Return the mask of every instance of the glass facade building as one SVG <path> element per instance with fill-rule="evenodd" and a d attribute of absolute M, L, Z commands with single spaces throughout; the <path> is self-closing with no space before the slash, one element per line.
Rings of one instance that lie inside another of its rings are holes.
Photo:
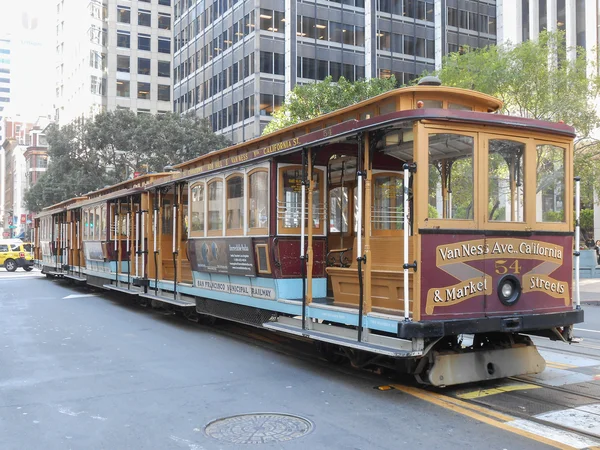
<path fill-rule="evenodd" d="M 482 47 L 496 43 L 496 2 L 491 0 L 264 0 L 174 0 L 173 108 L 178 113 L 192 113 L 210 120 L 214 131 L 225 134 L 236 144 L 259 136 L 275 110 L 283 103 L 286 93 L 297 84 L 311 83 L 331 76 L 335 82 L 342 76 L 351 81 L 363 78 L 395 76 L 399 86 L 409 82 L 424 71 L 430 71 L 440 64 L 443 54 L 460 50 L 463 46 Z"/>

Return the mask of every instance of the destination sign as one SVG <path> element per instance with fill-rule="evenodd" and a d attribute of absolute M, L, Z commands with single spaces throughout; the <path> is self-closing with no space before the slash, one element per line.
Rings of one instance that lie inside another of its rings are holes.
<path fill-rule="evenodd" d="M 204 164 L 203 165 L 186 171 L 186 175 L 194 175 L 221 169 L 234 165 L 281 152 L 289 150 L 339 134 L 350 131 L 355 128 L 358 120 L 351 120 L 336 125 L 297 137 L 291 138 L 254 150 L 249 151 L 238 155 L 228 156 L 216 161 Z"/>

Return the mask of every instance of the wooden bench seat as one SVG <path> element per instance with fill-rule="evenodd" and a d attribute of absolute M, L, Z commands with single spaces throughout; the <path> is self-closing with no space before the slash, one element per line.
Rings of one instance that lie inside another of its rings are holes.
<path fill-rule="evenodd" d="M 404 276 L 403 271 L 404 245 L 402 236 L 377 236 L 371 238 L 371 251 L 370 256 L 372 264 L 371 277 L 371 302 L 372 308 L 384 313 L 388 311 L 393 314 L 403 313 L 404 307 Z M 359 297 L 358 272 L 358 266 L 356 253 L 357 243 L 355 238 L 353 247 L 352 264 L 349 268 L 337 267 L 330 267 L 326 269 L 331 281 L 336 305 L 358 307 Z M 413 261 L 414 257 L 412 238 L 409 238 L 409 261 Z M 410 308 L 412 311 L 412 282 L 409 287 Z M 410 281 L 414 273 L 410 270 Z"/>

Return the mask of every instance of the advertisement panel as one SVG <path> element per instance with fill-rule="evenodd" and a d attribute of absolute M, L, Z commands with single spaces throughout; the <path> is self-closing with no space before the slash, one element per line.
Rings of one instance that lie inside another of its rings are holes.
<path fill-rule="evenodd" d="M 188 241 L 188 253 L 193 270 L 199 272 L 228 274 L 232 275 L 255 276 L 256 272 L 253 247 L 251 238 L 218 238 L 214 239 L 194 239 Z"/>

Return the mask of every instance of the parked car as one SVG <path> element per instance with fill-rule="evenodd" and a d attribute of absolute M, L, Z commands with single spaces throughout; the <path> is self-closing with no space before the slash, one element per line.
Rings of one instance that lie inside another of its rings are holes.
<path fill-rule="evenodd" d="M 8 272 L 14 272 L 18 267 L 22 267 L 26 271 L 30 271 L 34 268 L 33 248 L 32 244 L 23 242 L 17 239 L 5 239 L 0 241 L 0 266 L 5 268 Z"/>

